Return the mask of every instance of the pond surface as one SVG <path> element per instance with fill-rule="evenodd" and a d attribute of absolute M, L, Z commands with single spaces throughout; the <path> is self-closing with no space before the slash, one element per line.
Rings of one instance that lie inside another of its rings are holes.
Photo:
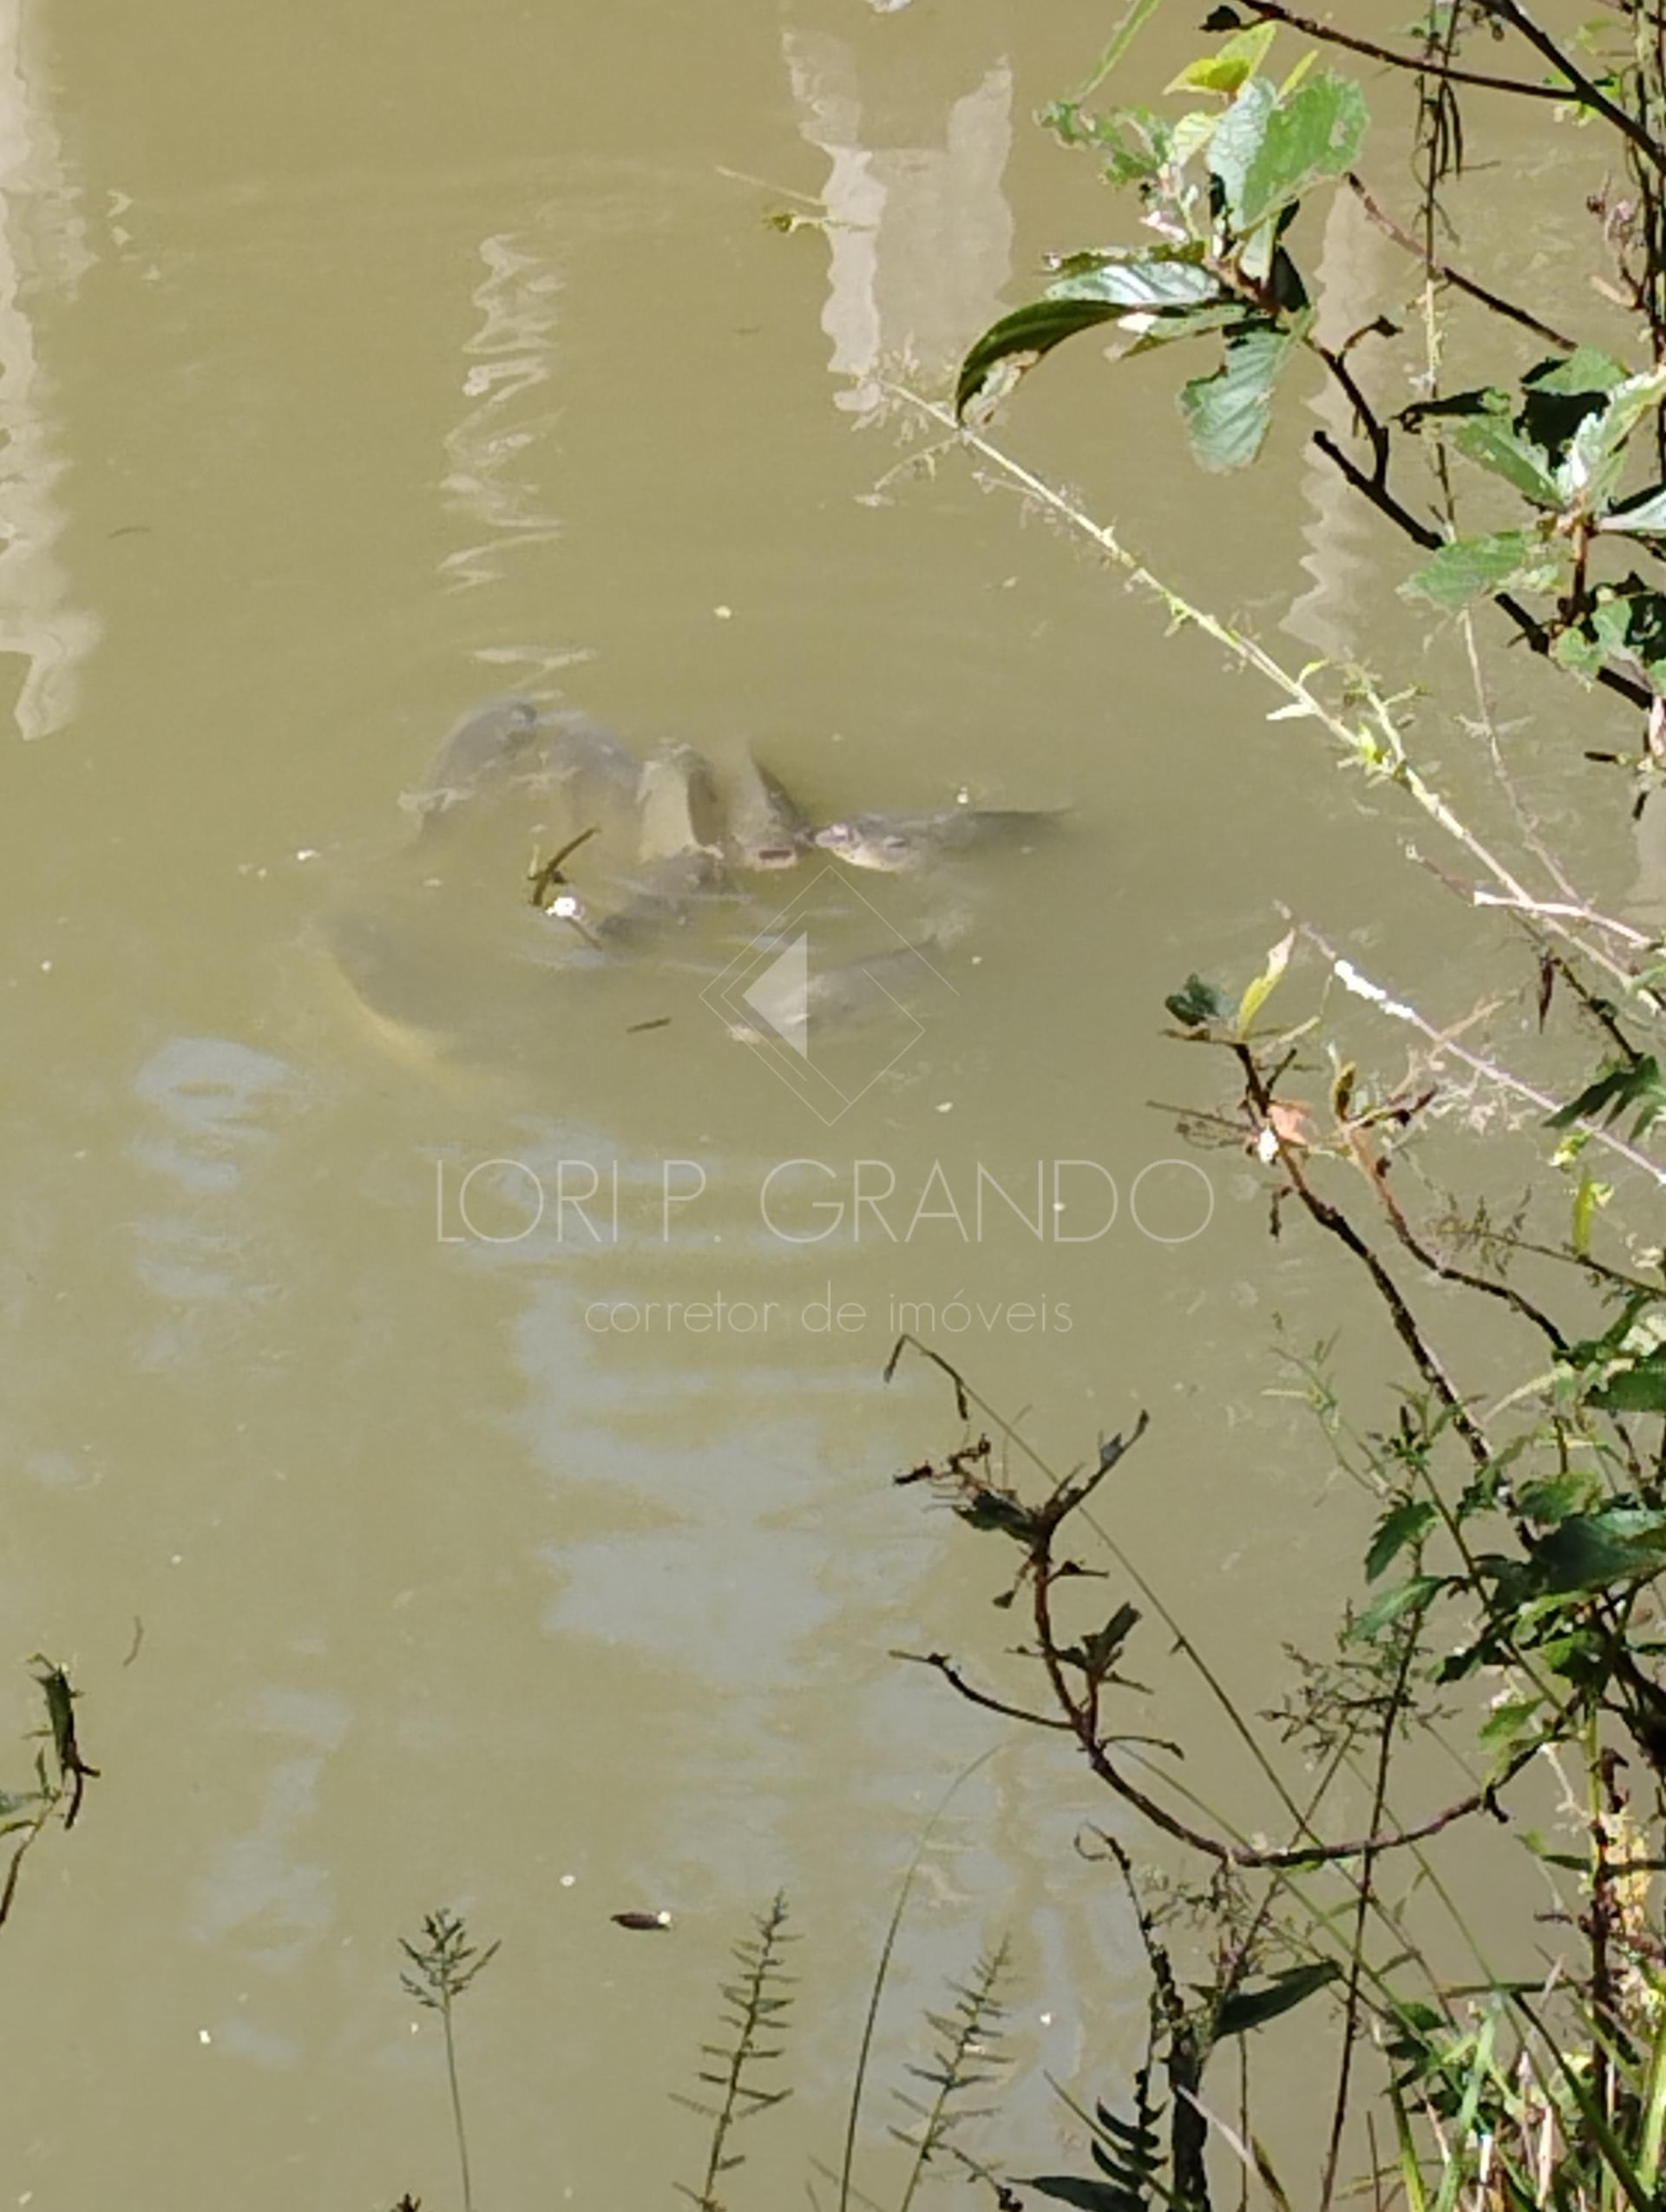
<path fill-rule="evenodd" d="M 1264 1191 L 1241 1150 L 1192 1154 L 1151 1101 L 1210 1097 L 1211 1072 L 1163 1036 L 1162 1000 L 1194 967 L 1247 978 L 1294 906 L 1395 964 L 1494 957 L 1398 854 L 1396 834 L 1195 636 L 1166 645 L 1150 604 L 951 453 L 889 394 L 899 376 L 936 392 L 961 347 L 1031 285 L 1040 254 L 1109 229 L 1110 203 L 1031 121 L 1103 43 L 1102 10 L 994 0 L 749 0 L 720 9 L 274 4 L 10 5 L 0 53 L 7 155 L 0 296 L 6 854 L 0 909 L 8 1032 L 0 1609 L 9 1650 L 72 1663 L 100 1784 L 75 1836 L 35 1859 L 2 1951 L 0 2204 L 282 2209 L 456 2201 L 438 2040 L 399 1986 L 397 1941 L 443 1902 L 504 1947 L 460 2012 L 480 2204 L 651 2205 L 696 2169 L 701 2126 L 666 2093 L 691 2084 L 730 1940 L 781 1886 L 803 1932 L 796 2118 L 756 2136 L 755 2203 L 800 2201 L 805 2145 L 832 2157 L 871 1967 L 902 1868 L 945 1790 L 992 1743 L 935 1835 L 910 1910 L 874 2096 L 877 2132 L 921 2008 L 1009 1928 L 1014 2047 L 1031 2070 L 1010 2140 L 1040 2156 L 1058 2129 L 1039 2070 L 1115 2086 L 1138 2049 L 1145 1995 L 1124 1906 L 1071 1844 L 1100 1805 L 1056 1748 L 971 1711 L 897 1650 L 999 1653 L 1007 1566 L 890 1478 L 957 1439 L 951 1391 L 923 1362 L 882 1378 L 901 1328 L 928 1337 L 1062 1467 L 1149 1406 L 1154 1423 L 1105 1509 L 1167 1598 L 1264 1703 L 1286 1639 L 1322 1637 L 1352 1573 L 1367 1508 L 1333 1501 L 1317 1439 L 1269 1388 L 1276 1318 L 1304 1346 L 1343 1322 L 1360 1375 L 1387 1363 L 1374 1319 L 1296 1239 L 1267 1240 Z M 482 699 L 578 706 L 641 753 L 680 738 L 732 766 L 748 743 L 821 821 L 870 809 L 1070 807 L 1051 832 L 909 876 L 808 862 L 599 963 L 527 901 L 526 868 L 570 822 L 498 802 L 422 837 L 412 808 L 446 729 Z M 1406 566 L 1302 462 L 1295 418 L 1251 483 L 1204 487 L 1184 455 L 1166 365 L 1106 369 L 1086 347 L 1026 389 L 1009 435 L 1208 603 L 1308 653 L 1421 645 L 1390 587 Z M 790 1047 L 741 1038 L 732 996 L 800 945 L 881 991 L 812 1082 Z M 1344 226 L 1327 245 L 1337 287 L 1368 300 L 1403 276 Z M 22 1670 L 0 1705 L 10 1741 L 30 1721 Z M 666 1910 L 670 1932 L 622 1932 L 611 1914 Z M 1137 1671 L 1175 1679 L 1155 1632 Z"/>

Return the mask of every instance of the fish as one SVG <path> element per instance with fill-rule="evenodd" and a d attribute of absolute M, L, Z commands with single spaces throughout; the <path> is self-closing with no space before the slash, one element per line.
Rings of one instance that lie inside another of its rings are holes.
<path fill-rule="evenodd" d="M 773 991 L 767 973 L 751 998 L 765 1027 L 742 1021 L 729 1024 L 729 1033 L 736 1041 L 753 1044 L 784 1042 L 807 1056 L 811 1042 L 846 1032 L 895 1010 L 908 996 L 917 994 L 928 981 L 943 982 L 927 954 L 939 941 L 929 936 L 916 945 L 895 944 L 832 966 L 819 963 L 786 971 Z"/>
<path fill-rule="evenodd" d="M 814 832 L 813 843 L 851 866 L 896 873 L 923 867 L 934 859 L 988 845 L 1025 845 L 1053 827 L 1070 809 L 992 809 L 961 804 L 931 813 L 915 815 L 870 813 L 836 821 Z"/>
<path fill-rule="evenodd" d="M 685 921 L 693 903 L 721 887 L 723 872 L 721 810 L 710 765 L 692 746 L 674 742 L 663 747 L 643 765 L 637 785 L 638 863 L 627 879 L 628 895 L 620 906 L 588 924 L 598 941 L 624 945 L 654 930 Z"/>
<path fill-rule="evenodd" d="M 812 827 L 810 818 L 776 775 L 757 760 L 748 748 L 731 781 L 728 809 L 727 847 L 735 865 L 752 870 L 774 871 L 794 866 L 811 844 Z"/>
<path fill-rule="evenodd" d="M 438 747 L 427 787 L 406 795 L 401 803 L 419 817 L 419 834 L 429 834 L 445 816 L 495 786 L 563 795 L 574 813 L 626 806 L 634 801 L 640 764 L 621 741 L 589 717 L 575 710 L 541 710 L 526 697 L 511 697 L 473 709 L 454 725 Z"/>

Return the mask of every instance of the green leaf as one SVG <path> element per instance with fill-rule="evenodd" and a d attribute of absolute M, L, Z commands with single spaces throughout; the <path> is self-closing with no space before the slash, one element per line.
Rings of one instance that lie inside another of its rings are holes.
<path fill-rule="evenodd" d="M 1592 1493 L 1592 1478 L 1589 1474 L 1564 1473 L 1525 1486 L 1517 1492 L 1516 1502 L 1523 1517 L 1547 1525 L 1560 1522 L 1585 1506 Z"/>
<path fill-rule="evenodd" d="M 1638 1110 L 1632 1134 L 1640 1138 L 1666 1111 L 1666 1083 L 1655 1057 L 1644 1054 L 1633 1062 L 1611 1065 L 1571 1101 L 1548 1119 L 1547 1127 L 1564 1129 L 1579 1122 L 1601 1119 L 1610 1122 L 1634 1107 Z"/>
<path fill-rule="evenodd" d="M 1217 126 L 1210 149 L 1210 167 L 1223 186 L 1233 228 L 1242 237 L 1277 209 L 1296 200 L 1316 181 L 1342 174 L 1354 161 L 1369 118 L 1363 94 L 1356 82 L 1330 71 L 1312 75 L 1285 98 L 1277 98 L 1263 78 L 1250 77 Z"/>
<path fill-rule="evenodd" d="M 1250 173 L 1260 154 L 1277 100 L 1276 91 L 1267 80 L 1255 75 L 1245 82 L 1232 103 L 1216 125 L 1208 148 L 1209 168 L 1221 187 L 1234 227 L 1241 232 L 1254 226 L 1241 214 Z"/>
<path fill-rule="evenodd" d="M 1225 1011 L 1224 1000 L 1217 988 L 1193 972 L 1181 991 L 1168 995 L 1164 1000 L 1165 1009 L 1182 1027 L 1204 1028 L 1220 1019 Z"/>
<path fill-rule="evenodd" d="M 1625 367 L 1598 348 L 1581 346 L 1567 356 L 1551 357 L 1535 365 L 1522 377 L 1523 400 L 1516 425 L 1524 436 L 1544 448 L 1559 464 L 1582 421 L 1603 409 L 1608 393 L 1627 378 Z"/>
<path fill-rule="evenodd" d="M 1558 589 L 1566 566 L 1566 555 L 1548 545 L 1536 529 L 1525 528 L 1451 540 L 1440 547 L 1427 564 L 1399 586 L 1402 595 L 1423 597 L 1447 612 L 1456 612 L 1477 599 L 1513 589 L 1549 592 Z"/>
<path fill-rule="evenodd" d="M 1072 275 L 1041 298 L 1001 318 L 981 335 L 962 360 L 957 381 L 954 411 L 961 416 L 995 367 L 1007 361 L 1017 361 L 1020 374 L 1071 336 L 1132 315 L 1184 318 L 1209 303 L 1199 298 L 1194 280 L 1172 277 L 1160 280 L 1148 270 L 1146 282 L 1115 282 L 1105 267 L 1093 287 Z M 1175 271 L 1190 265 L 1178 259 L 1154 254 L 1147 258 L 1153 270 L 1158 264 Z M 1164 297 L 1163 285 L 1187 296 Z"/>
<path fill-rule="evenodd" d="M 1158 249 L 1098 251 L 1069 257 L 1045 296 L 1047 299 L 1100 301 L 1120 310 L 1136 335 L 1129 351 L 1140 351 L 1223 327 L 1243 317 L 1243 302 L 1222 291 L 1215 278 L 1188 252 Z"/>
<path fill-rule="evenodd" d="M 1564 357 L 1551 357 L 1523 374 L 1522 384 L 1532 392 L 1559 396 L 1604 396 L 1627 379 L 1628 372 L 1622 363 L 1599 348 L 1582 344 Z"/>
<path fill-rule="evenodd" d="M 1341 1968 L 1332 1960 L 1298 1965 L 1276 1973 L 1259 1987 L 1241 1989 L 1227 1999 L 1216 2019 L 1217 2038 L 1238 2035 L 1262 2025 L 1291 2009 L 1341 1976 Z"/>
<path fill-rule="evenodd" d="M 1164 88 L 1170 93 L 1196 89 L 1236 95 L 1245 81 L 1258 71 L 1276 36 L 1277 23 L 1268 22 L 1250 26 L 1228 36 L 1216 51 L 1189 64 Z"/>
<path fill-rule="evenodd" d="M 1419 1573 L 1381 1594 L 1351 1625 L 1346 1640 L 1350 1642 L 1370 1641 L 1382 1630 L 1412 1610 L 1427 1606 L 1446 1585 L 1446 1578 Z"/>
<path fill-rule="evenodd" d="M 1052 2176 L 1022 2177 L 1019 2185 L 1033 2189 L 1052 2199 L 1079 2208 L 1079 2212 L 1131 2212 L 1131 2193 L 1124 2184 L 1068 2176 Z"/>
<path fill-rule="evenodd" d="M 1240 1037 L 1247 1034 L 1252 1023 L 1277 985 L 1287 968 L 1295 941 L 1295 933 L 1293 929 L 1269 951 L 1265 967 L 1245 989 L 1237 1009 L 1236 1026 Z"/>
<path fill-rule="evenodd" d="M 1551 648 L 1557 658 L 1580 675 L 1593 675 L 1611 658 L 1626 658 L 1636 662 L 1656 681 L 1666 680 L 1666 598 L 1634 574 L 1617 585 L 1598 586 L 1595 604 L 1577 629 L 1561 632 Z"/>
<path fill-rule="evenodd" d="M 1505 480 L 1536 504 L 1547 508 L 1560 507 L 1563 494 L 1550 454 L 1507 422 L 1493 415 L 1486 414 L 1464 418 L 1451 434 L 1451 442 L 1462 454 Z"/>
<path fill-rule="evenodd" d="M 1438 1518 L 1436 1508 L 1427 1500 L 1407 1500 L 1391 1508 L 1378 1524 L 1363 1565 L 1368 1580 L 1375 1581 L 1404 1551 L 1418 1546 Z"/>
<path fill-rule="evenodd" d="M 1599 1386 L 1587 1393 L 1587 1402 L 1601 1410 L 1614 1412 L 1666 1413 L 1666 1354 L 1656 1353 L 1611 1371 Z"/>
<path fill-rule="evenodd" d="M 1532 1731 L 1545 1702 L 1537 1695 L 1517 1699 L 1509 1699 L 1494 1707 L 1478 1731 L 1479 1741 L 1490 1750 L 1509 1749 Z"/>
<path fill-rule="evenodd" d="M 1047 288 L 1047 298 L 1098 300 L 1131 311 L 1187 311 L 1223 303 L 1225 298 L 1217 279 L 1191 253 L 1168 249 L 1111 249 L 1074 253 L 1059 265 L 1059 278 Z"/>
<path fill-rule="evenodd" d="M 1043 298 L 1000 318 L 981 336 L 961 362 L 955 393 L 955 414 L 959 417 L 982 387 L 991 370 L 1001 363 L 1018 357 L 1026 369 L 1066 339 L 1084 330 L 1118 319 L 1129 311 L 1119 304 L 1093 299 Z"/>
<path fill-rule="evenodd" d="M 1226 471 L 1248 465 L 1259 451 L 1270 422 L 1272 390 L 1277 376 L 1297 341 L 1295 327 L 1257 316 L 1237 324 L 1227 332 L 1223 366 L 1209 376 L 1191 380 L 1182 388 L 1180 401 L 1195 458 L 1208 471 Z"/>
<path fill-rule="evenodd" d="M 1564 1521 L 1535 1545 L 1532 1556 L 1544 1589 L 1552 1593 L 1592 1590 L 1652 1575 L 1666 1566 L 1666 1514 L 1637 1506 L 1616 1505 Z"/>
<path fill-rule="evenodd" d="M 1608 394 L 1601 412 L 1586 417 L 1575 432 L 1558 474 L 1564 504 L 1579 503 L 1589 511 L 1598 512 L 1608 505 L 1623 469 L 1626 445 L 1635 429 L 1666 399 L 1666 369 L 1625 379 Z"/>

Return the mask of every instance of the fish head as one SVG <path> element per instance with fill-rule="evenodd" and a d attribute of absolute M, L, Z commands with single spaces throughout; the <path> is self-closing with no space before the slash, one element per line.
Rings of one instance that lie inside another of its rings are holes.
<path fill-rule="evenodd" d="M 916 866 L 921 856 L 918 842 L 900 826 L 880 817 L 860 817 L 833 822 L 815 833 L 814 844 L 851 865 L 890 873 Z"/>

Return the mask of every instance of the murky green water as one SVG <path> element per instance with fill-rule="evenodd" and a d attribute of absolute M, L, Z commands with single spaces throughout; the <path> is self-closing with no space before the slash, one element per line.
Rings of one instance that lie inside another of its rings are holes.
<path fill-rule="evenodd" d="M 462 2016 L 480 2203 L 657 2204 L 693 2167 L 699 2124 L 666 2100 L 691 2074 L 730 1936 L 783 1883 L 805 1930 L 798 2122 L 758 2141 L 757 2202 L 796 2201 L 807 2140 L 831 2153 L 870 1965 L 900 1871 L 933 1803 L 994 1731 L 894 1649 L 997 1650 L 1000 1566 L 889 1478 L 952 1437 L 948 1393 L 923 1367 L 881 1382 L 898 1326 L 916 1323 L 1064 1463 L 1149 1404 L 1157 1423 L 1108 1503 L 1124 1540 L 1252 1688 L 1274 1682 L 1279 1643 L 1328 1622 L 1364 1508 L 1329 1509 L 1313 1442 L 1264 1388 L 1275 1315 L 1305 1343 L 1352 1311 L 1299 1240 L 1269 1243 L 1258 1180 L 1234 1150 L 1190 1156 L 1148 1102 L 1206 1093 L 1204 1072 L 1159 1036 L 1162 997 L 1197 965 L 1248 975 L 1278 931 L 1275 896 L 1395 959 L 1468 940 L 1348 786 L 1293 774 L 1303 743 L 1195 638 L 1164 647 L 1150 607 L 955 459 L 913 473 L 882 388 L 912 363 L 927 385 L 1053 246 L 1097 235 L 1108 211 L 1029 121 L 1101 43 L 1101 11 L 965 0 L 881 15 L 848 0 L 705 10 L 209 6 L 14 5 L 2 13 L 6 198 L 0 245 L 7 864 L 0 891 L 9 1050 L 0 1608 L 12 1648 L 73 1659 L 102 1784 L 75 1836 L 37 1859 L 0 1957 L 0 2202 L 269 2208 L 453 2201 L 438 2045 L 398 1988 L 395 1939 L 445 1900 L 504 1948 Z M 460 711 L 511 691 L 574 700 L 644 749 L 675 736 L 722 755 L 747 740 L 817 810 L 1072 803 L 1059 834 L 932 880 L 833 875 L 702 910 L 633 964 L 556 964 L 522 880 L 541 822 L 503 809 L 427 851 L 402 807 Z M 1302 473 L 1292 424 L 1276 465 L 1204 502 L 1158 364 L 1107 372 L 1086 351 L 1026 393 L 1012 434 L 1197 592 L 1304 650 L 1419 636 L 1386 593 L 1402 563 Z M 1118 1901 L 1071 1855 L 1087 1785 L 1033 1740 L 1000 1751 L 957 1798 L 915 1903 L 885 2058 L 901 2053 L 909 2012 L 1010 1926 L 1019 2052 L 1071 2078 L 1127 2064 L 1144 1999 Z M 853 1033 L 836 1103 L 731 1036 L 712 984 L 801 891 L 817 950 L 925 946 L 941 986 Z M 1343 234 L 1335 281 L 1366 294 L 1400 278 Z M 1014 2139 L 1046 2145 L 1055 2117 L 1040 2089 L 1015 2108 Z M 771 229 L 761 216 L 824 197 L 832 228 Z M 611 1913 L 665 1908 L 670 1935 L 622 1934 Z M 1348 1356 L 1369 1377 L 1385 1356 L 1364 1315 Z M 353 989 L 338 958 L 351 929 L 369 933 Z"/>

